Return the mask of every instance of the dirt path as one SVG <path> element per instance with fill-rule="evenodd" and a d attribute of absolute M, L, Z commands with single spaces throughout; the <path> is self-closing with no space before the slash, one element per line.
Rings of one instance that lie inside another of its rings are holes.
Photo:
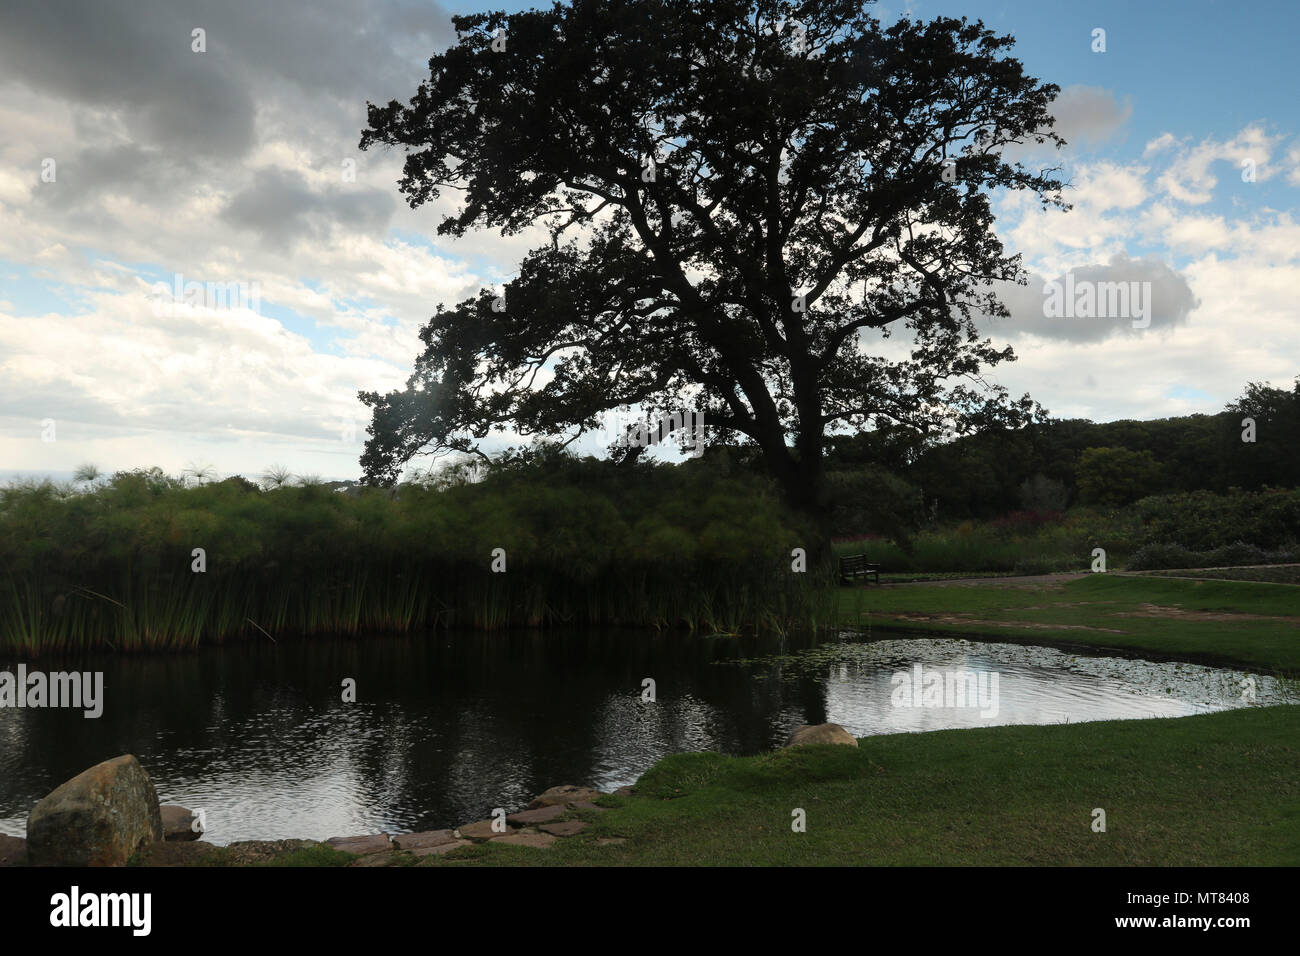
<path fill-rule="evenodd" d="M 1060 586 L 1069 581 L 1086 576 L 1091 572 L 1066 572 L 1052 574 L 1021 576 L 968 578 L 910 582 L 884 583 L 880 587 L 914 587 L 918 586 L 941 587 L 953 586 L 968 587 L 989 587 L 1031 589 L 1039 589 L 1045 586 Z"/>
<path fill-rule="evenodd" d="M 933 623 L 950 625 L 1011 628 L 1059 631 L 1066 630 L 1113 633 L 1122 634 L 1126 632 L 1121 629 L 1100 627 L 1088 625 L 996 619 L 979 619 L 963 614 L 929 614 L 913 612 L 893 612 L 883 615 L 891 619 L 919 623 Z"/>
<path fill-rule="evenodd" d="M 1289 622 L 1300 624 L 1300 616 L 1268 615 L 1245 612 L 1227 612 L 1189 611 L 1179 607 L 1173 607 L 1142 603 L 1138 611 L 1124 612 L 1117 612 L 1115 616 L 1122 617 L 1175 618 L 1182 620 L 1213 621 L 1265 620 Z"/>

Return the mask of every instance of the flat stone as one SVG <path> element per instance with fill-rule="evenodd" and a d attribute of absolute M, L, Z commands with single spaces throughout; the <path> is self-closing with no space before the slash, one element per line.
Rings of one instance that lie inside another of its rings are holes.
<path fill-rule="evenodd" d="M 590 801 L 575 801 L 569 805 L 574 809 L 592 810 L 602 812 L 609 810 L 611 808 L 600 806 Z"/>
<path fill-rule="evenodd" d="M 481 841 L 505 835 L 503 831 L 493 829 L 493 819 L 479 821 L 460 827 L 455 831 L 454 835 L 460 838 Z"/>
<path fill-rule="evenodd" d="M 556 841 L 556 837 L 550 834 L 526 831 L 521 831 L 517 833 L 504 836 L 498 836 L 488 841 L 501 844 L 539 848 L 548 848 Z"/>
<path fill-rule="evenodd" d="M 202 835 L 202 831 L 195 829 L 196 816 L 187 808 L 176 805 L 163 805 L 159 807 L 165 841 L 191 841 L 196 840 Z"/>
<path fill-rule="evenodd" d="M 631 796 L 633 792 L 633 788 L 630 786 L 624 786 L 612 791 L 614 795 L 626 797 L 627 796 Z"/>
<path fill-rule="evenodd" d="M 508 815 L 507 821 L 518 826 L 531 825 L 550 822 L 556 820 L 566 812 L 566 808 L 560 804 L 522 811 Z"/>
<path fill-rule="evenodd" d="M 424 847 L 411 851 L 414 856 L 419 857 L 424 857 L 432 855 L 441 855 L 461 847 L 474 845 L 472 841 L 466 840 L 453 840 L 452 842 L 431 846 Z"/>
<path fill-rule="evenodd" d="M 591 788 L 568 785 L 561 785 L 547 790 L 530 802 L 527 809 L 534 809 L 550 806 L 564 806 L 576 801 L 591 801 L 604 794 L 600 791 Z"/>
<path fill-rule="evenodd" d="M 22 838 L 0 834 L 0 866 L 22 866 L 27 864 L 27 841 Z"/>
<path fill-rule="evenodd" d="M 361 855 L 391 851 L 393 847 L 389 838 L 385 833 L 372 835 L 349 837 L 334 837 L 325 841 L 329 846 L 341 851 Z"/>
<path fill-rule="evenodd" d="M 566 837 L 574 835 L 586 828 L 589 824 L 582 821 L 573 820 L 561 822 L 542 824 L 539 828 L 540 830 L 558 837 Z"/>
<path fill-rule="evenodd" d="M 452 829 L 443 829 L 442 830 L 426 831 L 418 833 L 397 835 L 393 837 L 393 845 L 402 850 L 413 851 L 435 847 L 454 842 L 456 838 Z"/>

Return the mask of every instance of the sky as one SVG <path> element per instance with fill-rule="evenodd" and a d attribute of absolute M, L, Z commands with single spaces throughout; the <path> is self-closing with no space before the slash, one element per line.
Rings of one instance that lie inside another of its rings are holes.
<path fill-rule="evenodd" d="M 506 280 L 540 232 L 507 237 L 485 230 L 454 240 L 436 236 L 443 200 L 411 211 L 398 191 L 402 153 L 357 149 L 367 101 L 407 100 L 427 73 L 427 58 L 455 42 L 451 14 L 517 6 L 360 0 L 273 4 L 253 0 L 5 0 L 0 18 L 0 479 L 22 473 L 64 476 L 85 462 L 109 471 L 157 465 L 173 475 L 188 467 L 254 477 L 273 465 L 328 479 L 357 478 L 368 416 L 355 393 L 401 388 L 420 348 L 418 332 L 435 310 Z M 1003 294 L 1012 318 L 985 323 L 995 342 L 1013 345 L 1019 358 L 987 376 L 1016 395 L 1028 392 L 1054 415 L 1102 421 L 1218 412 L 1252 380 L 1287 387 L 1300 371 L 1300 222 L 1300 76 L 1291 44 L 1300 32 L 1300 3 L 1197 0 L 1174 3 L 918 0 L 876 4 L 879 19 L 966 16 L 1017 39 L 1014 53 L 1031 76 L 1062 87 L 1053 111 L 1068 146 L 1055 156 L 1023 156 L 1061 165 L 1071 211 L 1044 211 L 1026 196 L 995 194 L 996 230 L 1033 279 Z M 1042 282 L 1074 276 L 1152 283 L 1150 323 L 1045 320 Z M 186 282 L 220 283 L 230 294 L 219 302 L 167 305 L 156 284 L 183 289 Z M 193 51 L 193 29 L 205 30 L 206 51 Z"/>

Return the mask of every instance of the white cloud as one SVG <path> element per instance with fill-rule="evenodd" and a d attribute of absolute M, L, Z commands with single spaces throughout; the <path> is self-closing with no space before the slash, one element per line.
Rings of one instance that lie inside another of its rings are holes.
<path fill-rule="evenodd" d="M 1261 183 L 1272 177 L 1276 171 L 1269 163 L 1273 151 L 1282 137 L 1269 135 L 1261 126 L 1251 124 L 1225 143 L 1210 138 L 1191 148 L 1180 148 L 1170 167 L 1159 177 L 1157 185 L 1174 200 L 1195 205 L 1207 203 L 1213 198 L 1213 191 L 1219 183 L 1214 164 L 1228 162 L 1235 171 L 1234 177 L 1240 182 L 1244 162 L 1253 164 L 1255 179 Z"/>

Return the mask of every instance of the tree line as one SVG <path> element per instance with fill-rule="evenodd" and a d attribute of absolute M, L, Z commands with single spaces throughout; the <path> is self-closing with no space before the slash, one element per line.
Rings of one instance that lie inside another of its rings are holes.
<path fill-rule="evenodd" d="M 932 443 L 898 429 L 886 429 L 835 439 L 828 470 L 842 473 L 841 485 L 875 485 L 875 496 L 893 502 L 894 509 L 923 509 L 927 517 L 943 519 L 988 518 L 1017 510 L 1056 511 L 1075 505 L 1121 506 L 1151 495 L 1202 490 L 1217 492 L 1300 487 L 1300 379 L 1289 390 L 1253 382 L 1221 412 L 1144 421 L 1126 420 L 1098 423 L 1083 419 L 1044 419 L 1017 429 L 991 429 L 946 443 Z"/>

